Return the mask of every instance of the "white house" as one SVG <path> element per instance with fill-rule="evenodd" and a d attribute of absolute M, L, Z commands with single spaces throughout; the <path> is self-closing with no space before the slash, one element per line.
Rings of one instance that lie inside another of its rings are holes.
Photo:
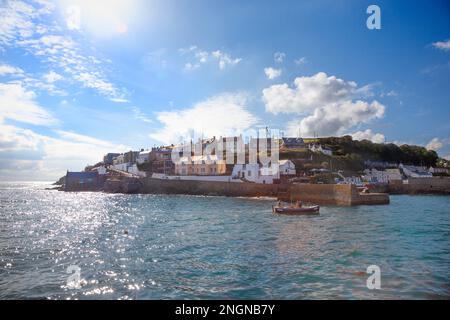
<path fill-rule="evenodd" d="M 126 171 L 137 176 L 142 177 L 146 177 L 146 173 L 144 171 L 140 171 L 138 168 L 136 163 L 128 167 Z"/>
<path fill-rule="evenodd" d="M 295 165 L 291 160 L 280 160 L 279 163 L 279 169 L 280 175 L 294 175 L 296 174 L 296 170 Z"/>
<path fill-rule="evenodd" d="M 309 148 L 312 152 L 322 153 L 329 156 L 332 156 L 332 150 L 325 147 L 321 147 L 323 146 L 319 144 L 311 144 L 310 143 Z"/>
<path fill-rule="evenodd" d="M 93 170 L 97 171 L 99 175 L 103 175 L 107 174 L 107 170 L 105 166 L 98 166 L 100 167 L 95 167 Z"/>
<path fill-rule="evenodd" d="M 400 169 L 389 169 L 383 170 L 371 169 L 368 169 L 364 170 L 365 175 L 363 177 L 366 181 L 371 182 L 379 183 L 383 183 L 387 184 L 387 183 L 395 181 L 395 180 L 400 181 L 402 180 L 402 176 L 399 170 Z"/>
<path fill-rule="evenodd" d="M 270 167 L 263 167 L 259 164 L 237 164 L 233 167 L 232 174 L 232 179 L 240 179 L 246 181 L 257 183 L 268 184 L 272 184 L 274 179 L 279 179 L 280 175 L 279 171 L 278 166 Z"/>
<path fill-rule="evenodd" d="M 145 151 L 141 151 L 138 156 L 136 160 L 137 163 L 140 164 L 147 162 L 149 162 L 150 159 L 150 155 L 151 151 L 147 150 Z"/>
<path fill-rule="evenodd" d="M 426 178 L 434 176 L 425 168 L 417 166 L 412 166 L 400 164 L 400 166 L 399 166 L 403 171 L 403 172 L 407 177 L 418 178 Z"/>
<path fill-rule="evenodd" d="M 395 168 L 391 168 L 393 169 L 386 169 L 385 171 L 389 182 L 395 181 L 399 181 L 403 180 L 403 177 L 399 169 Z"/>

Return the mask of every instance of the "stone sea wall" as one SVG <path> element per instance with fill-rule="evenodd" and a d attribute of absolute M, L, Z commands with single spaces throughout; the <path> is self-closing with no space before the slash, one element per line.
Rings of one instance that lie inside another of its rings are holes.
<path fill-rule="evenodd" d="M 234 183 L 205 181 L 165 180 L 147 178 L 143 178 L 138 180 L 142 185 L 139 193 L 164 194 L 182 194 L 199 195 L 220 196 L 253 197 L 273 197 L 288 201 L 293 201 L 300 200 L 321 205 L 342 205 L 346 206 L 364 204 L 385 204 L 389 203 L 389 194 L 375 194 L 361 195 L 353 185 L 319 184 L 294 184 L 290 185 L 276 184 Z"/>
<path fill-rule="evenodd" d="M 432 177 L 428 178 L 409 178 L 407 185 L 403 183 L 389 184 L 388 188 L 388 192 L 392 194 L 450 194 L 450 177 Z"/>

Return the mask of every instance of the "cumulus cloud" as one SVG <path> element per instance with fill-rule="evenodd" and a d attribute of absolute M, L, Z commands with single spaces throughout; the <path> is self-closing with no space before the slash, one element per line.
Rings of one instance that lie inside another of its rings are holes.
<path fill-rule="evenodd" d="M 199 137 L 202 135 L 208 137 L 214 136 L 238 134 L 247 129 L 258 122 L 258 119 L 248 111 L 246 106 L 248 99 L 247 95 L 242 93 L 234 94 L 226 93 L 210 98 L 196 104 L 193 107 L 176 111 L 162 112 L 157 113 L 157 120 L 163 124 L 163 128 L 151 134 L 152 138 L 165 143 L 176 143 L 182 141 L 187 141 L 194 137 Z"/>
<path fill-rule="evenodd" d="M 282 75 L 282 70 L 281 69 L 277 69 L 270 67 L 264 69 L 264 72 L 267 78 L 271 80 L 276 78 Z"/>
<path fill-rule="evenodd" d="M 447 39 L 449 40 L 435 42 L 432 44 L 435 48 L 446 51 L 450 51 L 450 39 Z"/>
<path fill-rule="evenodd" d="M 437 151 L 441 149 L 444 145 L 444 144 L 439 138 L 435 137 L 426 145 L 426 149 L 428 150 L 432 150 Z"/>
<path fill-rule="evenodd" d="M 360 124 L 368 123 L 372 120 L 380 118 L 384 115 L 385 106 L 376 101 L 368 102 L 361 99 L 372 96 L 370 84 L 359 88 L 355 81 L 346 81 L 335 76 L 329 76 L 322 71 L 312 76 L 297 77 L 292 87 L 285 83 L 271 86 L 264 89 L 262 97 L 267 112 L 274 114 L 284 113 L 289 114 L 302 114 L 303 118 L 293 120 L 288 123 L 287 132 L 294 135 L 313 136 L 339 135 Z"/>
<path fill-rule="evenodd" d="M 375 143 L 382 143 L 385 141 L 385 137 L 383 134 L 379 133 L 375 133 L 370 129 L 368 129 L 364 131 L 358 131 L 350 135 L 352 136 L 354 140 L 367 140 L 371 141 Z"/>
<path fill-rule="evenodd" d="M 369 86 L 359 88 L 355 82 L 342 80 L 334 76 L 327 76 L 325 72 L 320 72 L 310 77 L 297 77 L 294 81 L 294 86 L 292 89 L 287 83 L 269 86 L 271 87 L 263 89 L 263 99 L 267 111 L 274 114 L 283 113 L 302 113 L 309 112 L 315 109 L 332 103 L 336 103 L 352 99 L 354 97 L 368 95 Z"/>
<path fill-rule="evenodd" d="M 355 102 L 347 101 L 340 103 L 329 104 L 323 107 L 317 108 L 314 110 L 313 114 L 299 120 L 295 120 L 288 123 L 288 132 L 294 135 L 298 134 L 299 128 L 301 136 L 310 137 L 316 135 L 323 136 L 340 135 L 344 133 L 349 129 L 355 126 L 363 123 L 367 123 L 374 119 L 380 118 L 384 115 L 385 107 L 376 100 L 370 103 L 359 100 Z"/>
<path fill-rule="evenodd" d="M 104 154 L 108 152 L 115 151 L 122 152 L 131 148 L 117 144 L 72 132 L 64 131 L 55 131 L 56 135 L 55 137 L 39 134 L 31 130 L 0 123 L 0 179 L 28 180 L 33 179 L 37 180 L 46 179 L 54 180 L 62 176 L 66 170 L 78 171 L 88 164 L 94 164 L 101 160 Z"/>
<path fill-rule="evenodd" d="M 57 120 L 47 111 L 35 101 L 35 92 L 27 90 L 20 84 L 16 83 L 0 83 L 0 119 L 4 119 L 6 118 L 21 122 L 37 125 L 51 125 L 57 123 Z"/>

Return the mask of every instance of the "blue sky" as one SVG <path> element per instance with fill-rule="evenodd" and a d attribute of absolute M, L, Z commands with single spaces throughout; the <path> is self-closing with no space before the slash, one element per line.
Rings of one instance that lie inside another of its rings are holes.
<path fill-rule="evenodd" d="M 232 134 L 264 126 L 282 130 L 286 135 L 319 136 L 351 134 L 357 139 L 367 138 L 377 142 L 414 143 L 434 149 L 443 157 L 450 157 L 450 4 L 446 1 L 148 1 L 141 0 L 119 1 L 60 0 L 62 1 L 0 1 L 0 178 L 11 180 L 55 179 L 67 170 L 80 170 L 87 164 L 99 161 L 104 152 L 144 148 L 186 139 L 190 136 Z M 372 3 L 381 8 L 381 30 L 369 30 L 366 26 L 367 8 Z"/>

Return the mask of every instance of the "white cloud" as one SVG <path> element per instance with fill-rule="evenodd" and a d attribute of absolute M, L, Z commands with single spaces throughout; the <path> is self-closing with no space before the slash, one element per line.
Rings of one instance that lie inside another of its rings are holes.
<path fill-rule="evenodd" d="M 50 113 L 40 106 L 34 101 L 35 95 L 33 91 L 26 90 L 21 84 L 15 83 L 0 83 L 0 118 L 6 118 L 21 122 L 37 125 L 51 125 L 57 123 L 57 121 Z"/>
<path fill-rule="evenodd" d="M 23 150 L 36 150 L 40 142 L 40 136 L 36 134 L 31 130 L 18 128 L 14 126 L 2 124 L 0 121 L 0 153 L 5 152 L 13 152 Z"/>
<path fill-rule="evenodd" d="M 267 78 L 272 80 L 273 79 L 277 78 L 277 77 L 281 76 L 282 72 L 282 70 L 281 69 L 277 69 L 270 67 L 264 69 L 264 72 Z"/>
<path fill-rule="evenodd" d="M 315 135 L 324 136 L 341 135 L 351 128 L 362 123 L 367 123 L 375 119 L 380 118 L 384 115 L 385 107 L 377 101 L 369 103 L 359 100 L 355 102 L 347 101 L 337 103 L 329 104 L 323 107 L 315 108 L 313 114 L 302 119 L 292 121 L 288 123 L 288 131 L 290 134 L 297 135 L 300 128 L 300 135 L 307 137 L 311 137 Z"/>
<path fill-rule="evenodd" d="M 368 95 L 368 85 L 359 89 L 355 82 L 342 80 L 334 76 L 327 76 L 325 72 L 320 72 L 310 77 L 297 77 L 294 81 L 294 86 L 292 89 L 287 83 L 281 84 L 273 85 L 263 90 L 263 99 L 267 111 L 274 114 L 283 113 L 304 113 L 312 111 L 317 108 L 325 106 L 332 103 L 337 103 L 352 99 L 354 97 Z"/>
<path fill-rule="evenodd" d="M 242 58 L 233 58 L 231 55 L 220 50 L 217 50 L 209 52 L 201 49 L 194 45 L 187 48 L 180 48 L 178 51 L 183 55 L 191 55 L 195 61 L 189 61 L 184 64 L 184 71 L 192 71 L 199 68 L 203 64 L 210 62 L 218 63 L 219 70 L 225 70 L 228 66 L 232 66 L 236 65 L 242 61 Z"/>
<path fill-rule="evenodd" d="M 426 149 L 428 150 L 432 150 L 437 151 L 441 149 L 444 145 L 444 144 L 439 138 L 435 137 L 426 145 Z"/>
<path fill-rule="evenodd" d="M 11 46 L 17 38 L 21 39 L 29 37 L 33 35 L 35 26 L 32 20 L 39 17 L 42 12 L 38 10 L 30 4 L 28 4 L 22 1 L 11 1 L 5 0 L 0 7 L 0 47 Z"/>
<path fill-rule="evenodd" d="M 88 136 L 66 131 L 56 131 L 57 137 L 52 137 L 36 133 L 30 130 L 10 125 L 0 124 L 0 179 L 17 180 L 38 180 L 47 179 L 54 180 L 64 175 L 66 170 L 77 171 L 81 170 L 88 164 L 93 164 L 102 160 L 103 155 L 109 152 L 122 152 L 130 149 L 128 146 L 120 145 Z"/>
<path fill-rule="evenodd" d="M 294 60 L 294 63 L 299 66 L 307 63 L 307 61 L 306 57 L 301 57 L 299 58 Z"/>
<path fill-rule="evenodd" d="M 364 131 L 358 131 L 350 135 L 352 136 L 354 140 L 369 140 L 375 143 L 382 143 L 385 141 L 385 137 L 383 134 L 379 133 L 373 133 L 371 129 L 368 129 Z"/>
<path fill-rule="evenodd" d="M 81 53 L 77 43 L 69 37 L 57 35 L 45 35 L 37 39 L 20 41 L 19 44 L 27 50 L 37 56 L 43 56 L 52 66 L 61 68 L 66 73 L 70 75 L 72 79 L 79 81 L 84 87 L 94 89 L 111 100 L 116 99 L 123 99 L 123 94 L 114 84 L 107 80 L 102 71 L 97 66 L 101 61 L 94 57 L 88 57 Z"/>
<path fill-rule="evenodd" d="M 450 51 L 450 39 L 443 41 L 439 41 L 432 44 L 435 48 L 446 51 Z"/>
<path fill-rule="evenodd" d="M 450 161 L 450 155 L 447 155 L 443 157 L 445 159 L 449 161 Z"/>
<path fill-rule="evenodd" d="M 54 14 L 55 4 L 42 0 L 26 3 L 20 0 L 12 1 L 6 0 L 0 7 L 0 49 L 7 47 L 19 47 L 35 56 L 50 65 L 52 69 L 57 68 L 59 73 L 67 74 L 68 78 L 78 80 L 85 88 L 92 88 L 111 100 L 116 99 L 123 99 L 124 94 L 122 89 L 116 87 L 112 82 L 107 79 L 103 66 L 107 61 L 89 55 L 90 46 L 85 46 L 66 35 L 61 35 L 62 27 L 51 19 L 49 20 L 47 15 Z M 87 8 L 93 5 L 86 2 Z M 57 92 L 57 88 L 53 88 L 52 92 Z"/>
<path fill-rule="evenodd" d="M 62 79 L 63 77 L 59 74 L 53 71 L 51 71 L 49 72 L 42 77 L 49 83 L 53 83 Z"/>
<path fill-rule="evenodd" d="M 286 56 L 286 54 L 282 52 L 276 52 L 274 55 L 274 61 L 277 63 L 282 63 L 284 60 Z"/>
<path fill-rule="evenodd" d="M 193 137 L 200 137 L 201 135 L 208 137 L 226 135 L 238 134 L 247 129 L 258 122 L 258 119 L 248 111 L 246 106 L 248 98 L 244 93 L 234 94 L 228 94 L 219 95 L 198 103 L 190 108 L 175 111 L 163 112 L 157 113 L 157 120 L 165 126 L 162 129 L 150 135 L 152 138 L 165 143 L 176 143 L 184 140 L 187 141 Z"/>
<path fill-rule="evenodd" d="M 154 123 L 154 121 L 144 114 L 140 109 L 141 108 L 136 107 L 132 107 L 131 110 L 133 112 L 135 119 L 139 120 L 146 123 Z"/>
<path fill-rule="evenodd" d="M 0 64 L 0 76 L 9 75 L 23 75 L 23 70 L 19 68 L 12 66 L 4 64 Z"/>
<path fill-rule="evenodd" d="M 229 65 L 235 65 L 239 63 L 242 59 L 240 58 L 231 58 L 231 56 L 229 54 L 221 52 L 222 51 L 218 50 L 212 52 L 212 56 L 218 60 L 219 62 L 219 68 L 222 70 Z"/>

